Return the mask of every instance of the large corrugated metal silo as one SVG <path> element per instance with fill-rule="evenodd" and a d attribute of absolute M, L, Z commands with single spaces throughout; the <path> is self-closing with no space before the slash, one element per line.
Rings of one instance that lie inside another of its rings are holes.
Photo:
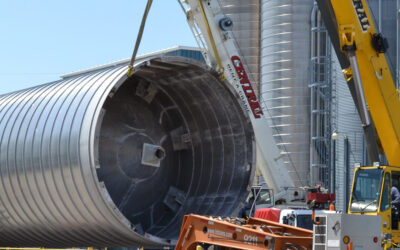
<path fill-rule="evenodd" d="M 252 128 L 229 83 L 219 81 L 216 73 L 197 60 L 169 55 L 174 53 L 164 53 L 138 59 L 135 64 L 135 73 L 127 78 L 127 60 L 106 65 L 64 76 L 61 80 L 0 96 L 0 217 L 1 225 L 0 244 L 19 247 L 154 246 L 174 245 L 184 215 L 191 213 L 231 216 L 247 194 L 248 184 L 251 179 L 254 156 L 254 145 Z"/>
<path fill-rule="evenodd" d="M 313 4 L 313 0 L 261 0 L 261 59 L 260 64 L 261 82 L 260 86 L 261 96 L 264 102 L 264 111 L 274 131 L 274 137 L 294 181 L 297 186 L 309 185 L 310 119 L 310 91 L 308 87 L 309 79 L 310 35 L 310 17 Z"/>

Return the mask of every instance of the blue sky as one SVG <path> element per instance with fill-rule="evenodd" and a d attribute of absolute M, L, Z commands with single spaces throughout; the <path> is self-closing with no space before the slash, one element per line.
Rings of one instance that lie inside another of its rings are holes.
<path fill-rule="evenodd" d="M 71 0 L 65 1 L 43 0 L 38 1 L 26 0 L 15 0 L 11 1 L 1 0 L 0 17 L 0 94 L 56 80 L 62 74 L 130 57 L 132 52 L 143 13 L 147 0 L 116 0 L 112 1 L 98 0 Z M 149 14 L 139 51 L 139 54 L 143 54 L 177 45 L 196 46 L 184 14 L 176 0 L 153 0 L 153 4 Z"/>

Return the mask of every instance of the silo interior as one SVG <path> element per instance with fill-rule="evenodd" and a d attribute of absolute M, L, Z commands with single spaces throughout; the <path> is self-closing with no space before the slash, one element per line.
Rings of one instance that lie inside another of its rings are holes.
<path fill-rule="evenodd" d="M 209 84 L 216 80 L 213 76 L 193 67 L 188 67 L 152 61 L 150 71 L 145 67 L 138 70 L 133 77 L 128 79 L 108 98 L 103 107 L 105 113 L 99 135 L 99 162 L 100 166 L 97 170 L 98 179 L 103 182 L 114 203 L 125 217 L 132 223 L 138 233 L 149 234 L 168 239 L 176 237 L 183 215 L 189 213 L 229 215 L 243 198 L 247 183 L 250 179 L 253 159 L 251 131 L 247 120 L 242 114 L 241 108 L 233 99 L 229 89 L 218 83 Z M 148 155 L 148 159 L 143 158 Z"/>

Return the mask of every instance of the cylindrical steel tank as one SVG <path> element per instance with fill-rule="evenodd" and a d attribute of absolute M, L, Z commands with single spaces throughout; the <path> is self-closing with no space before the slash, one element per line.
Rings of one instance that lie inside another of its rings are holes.
<path fill-rule="evenodd" d="M 253 137 L 252 128 L 246 115 L 228 83 L 220 83 L 217 75 L 205 69 L 202 65 L 190 60 L 176 57 L 165 57 L 145 61 L 136 66 L 136 71 L 130 79 L 126 77 L 127 65 L 108 67 L 28 89 L 0 96 L 0 246 L 59 247 L 86 246 L 154 246 L 172 244 L 177 237 L 184 214 L 193 213 L 221 215 L 230 215 L 246 196 L 248 184 L 251 178 L 254 160 Z"/>
<path fill-rule="evenodd" d="M 261 0 L 261 73 L 260 88 L 264 111 L 269 120 L 274 132 L 274 137 L 296 186 L 301 186 L 309 184 L 310 124 L 310 90 L 308 86 L 309 81 L 310 43 L 310 17 L 313 4 L 313 0 Z"/>

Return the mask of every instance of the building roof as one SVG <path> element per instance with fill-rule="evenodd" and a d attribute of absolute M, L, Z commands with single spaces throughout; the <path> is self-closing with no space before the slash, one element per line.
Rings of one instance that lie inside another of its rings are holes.
<path fill-rule="evenodd" d="M 196 47 L 182 46 L 176 46 L 169 48 L 137 56 L 135 62 L 139 62 L 153 57 L 157 57 L 168 54 L 172 54 L 179 55 L 173 52 L 184 51 L 190 51 L 195 52 L 195 54 L 187 55 L 182 55 L 180 56 L 184 56 L 200 60 L 204 60 L 202 58 L 200 49 Z M 125 64 L 127 64 L 130 62 L 130 58 L 126 58 L 128 59 L 124 59 L 109 63 L 89 68 L 68 73 L 59 76 L 63 79 L 82 74 L 106 68 L 113 67 Z"/>

